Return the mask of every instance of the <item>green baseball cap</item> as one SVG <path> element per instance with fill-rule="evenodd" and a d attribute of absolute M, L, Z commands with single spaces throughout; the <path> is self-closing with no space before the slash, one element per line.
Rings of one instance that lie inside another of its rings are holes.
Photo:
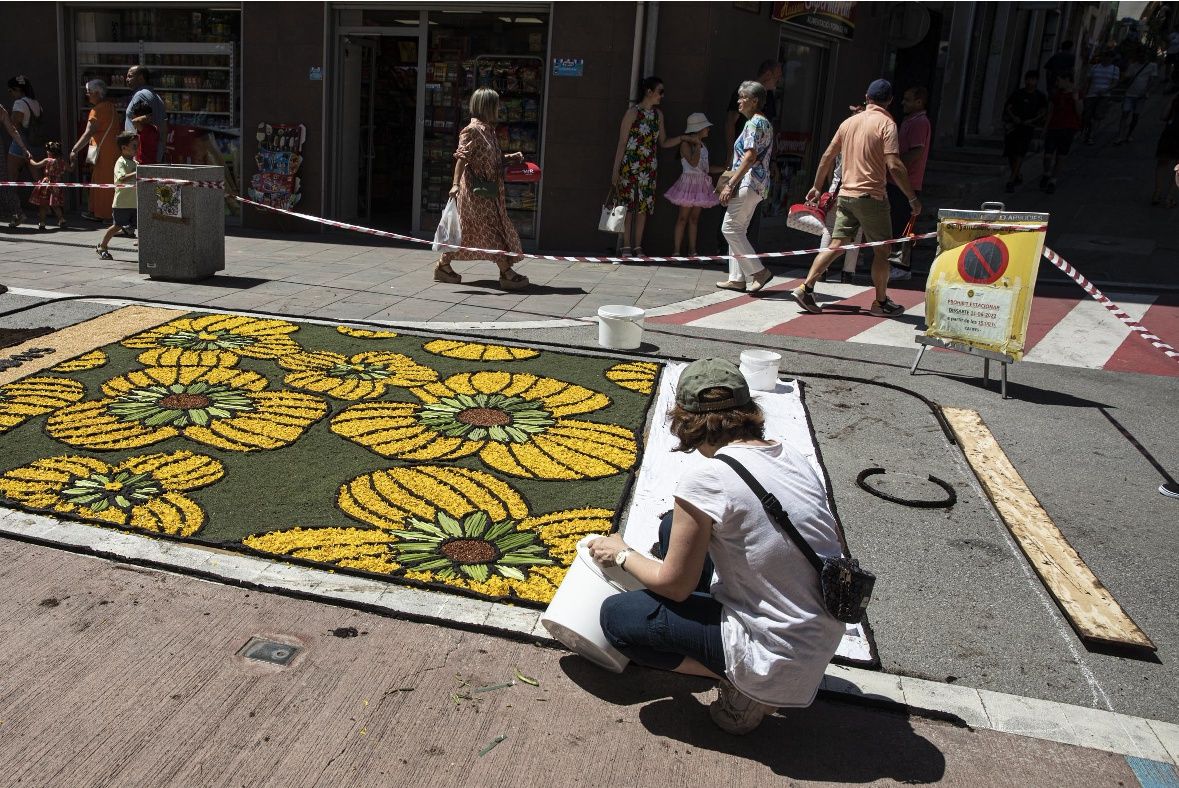
<path fill-rule="evenodd" d="M 731 409 L 748 405 L 752 400 L 747 382 L 737 366 L 728 360 L 717 358 L 707 358 L 690 363 L 682 372 L 677 385 L 676 396 L 676 403 L 689 412 L 700 413 Z M 731 391 L 731 396 L 721 400 L 702 401 L 700 397 L 701 393 L 712 388 L 723 388 Z"/>

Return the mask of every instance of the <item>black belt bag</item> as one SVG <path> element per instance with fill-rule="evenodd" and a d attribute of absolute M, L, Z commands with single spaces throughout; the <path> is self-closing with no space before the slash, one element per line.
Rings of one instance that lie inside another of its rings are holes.
<path fill-rule="evenodd" d="M 794 525 L 778 500 L 763 487 L 744 466 L 730 456 L 716 453 L 715 457 L 730 466 L 753 491 L 762 504 L 770 518 L 795 544 L 818 573 L 822 598 L 827 612 L 841 622 L 855 624 L 861 622 L 870 601 L 875 581 L 874 574 L 860 567 L 858 560 L 842 556 L 820 558 Z"/>
<path fill-rule="evenodd" d="M 470 173 L 471 191 L 474 196 L 485 200 L 494 201 L 498 199 L 498 180 L 482 179 Z"/>

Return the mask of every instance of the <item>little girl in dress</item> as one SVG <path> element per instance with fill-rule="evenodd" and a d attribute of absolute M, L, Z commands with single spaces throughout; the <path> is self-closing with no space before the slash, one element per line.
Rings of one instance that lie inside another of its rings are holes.
<path fill-rule="evenodd" d="M 47 209 L 52 207 L 58 222 L 58 227 L 63 229 L 66 225 L 63 210 L 64 200 L 62 187 L 54 185 L 58 183 L 68 167 L 68 160 L 61 158 L 61 146 L 59 142 L 51 141 L 46 143 L 46 158 L 40 161 L 30 161 L 31 166 L 40 171 L 43 179 L 34 187 L 29 203 L 37 206 L 39 211 L 39 229 L 46 230 L 46 221 Z"/>
<path fill-rule="evenodd" d="M 688 116 L 684 138 L 680 145 L 681 162 L 683 171 L 680 177 L 664 195 L 668 200 L 680 208 L 674 232 L 674 256 L 680 256 L 685 228 L 688 230 L 688 253 L 691 257 L 697 254 L 696 247 L 699 217 L 703 208 L 710 208 L 719 204 L 710 174 L 722 172 L 722 167 L 710 167 L 708 151 L 703 142 L 707 137 L 712 124 L 703 113 L 693 113 Z"/>

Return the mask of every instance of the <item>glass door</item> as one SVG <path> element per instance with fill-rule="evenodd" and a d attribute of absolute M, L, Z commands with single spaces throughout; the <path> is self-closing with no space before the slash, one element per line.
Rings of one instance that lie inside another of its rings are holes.
<path fill-rule="evenodd" d="M 785 211 L 785 206 L 795 202 L 801 202 L 813 180 L 814 172 L 826 141 L 819 138 L 822 129 L 830 51 L 828 46 L 809 40 L 783 36 L 780 46 L 780 58 L 784 72 L 777 90 L 778 114 L 775 145 L 775 162 L 778 170 L 770 210 L 774 212 Z"/>

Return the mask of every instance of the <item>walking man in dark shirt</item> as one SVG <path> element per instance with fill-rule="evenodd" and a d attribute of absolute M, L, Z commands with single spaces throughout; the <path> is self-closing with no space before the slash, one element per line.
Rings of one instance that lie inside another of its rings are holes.
<path fill-rule="evenodd" d="M 1022 181 L 1021 172 L 1022 163 L 1029 150 L 1036 129 L 1042 126 L 1047 116 L 1049 105 L 1047 96 L 1038 89 L 1039 71 L 1031 70 L 1025 73 L 1023 87 L 1013 92 L 1006 102 L 1003 114 L 1003 119 L 1007 129 L 1004 147 L 1004 155 L 1008 160 L 1011 172 L 1010 178 L 1006 185 L 1006 192 L 1011 194 Z"/>

